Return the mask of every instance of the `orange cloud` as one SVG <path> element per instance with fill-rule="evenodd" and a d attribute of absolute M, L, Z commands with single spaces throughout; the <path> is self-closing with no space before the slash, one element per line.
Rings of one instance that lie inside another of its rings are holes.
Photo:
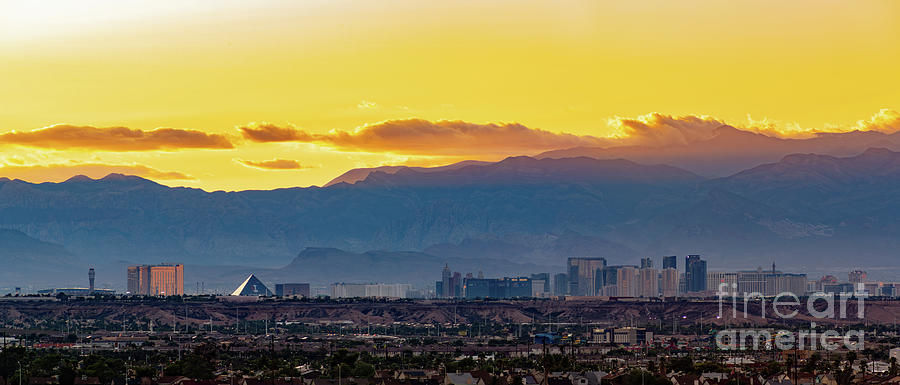
<path fill-rule="evenodd" d="M 515 123 L 501 123 L 478 124 L 461 121 L 430 121 L 419 119 L 392 120 L 364 126 L 352 132 L 338 131 L 325 134 L 314 134 L 292 127 L 282 127 L 266 124 L 238 127 L 246 139 L 258 142 L 306 142 L 326 144 L 342 150 L 384 152 L 419 155 L 479 155 L 492 154 L 503 155 L 529 153 L 553 149 L 583 146 L 600 146 L 610 144 L 608 140 L 592 136 L 582 136 L 564 133 L 557 133 L 528 127 Z"/>
<path fill-rule="evenodd" d="M 653 147 L 682 146 L 712 138 L 720 127 L 729 126 L 725 121 L 708 116 L 690 115 L 676 117 L 659 113 L 652 113 L 634 118 L 611 118 L 607 124 L 617 132 L 614 136 L 616 146 L 627 145 L 637 145 Z M 855 130 L 884 132 L 889 134 L 900 131 L 900 113 L 887 109 L 883 109 L 869 118 L 860 120 L 853 126 L 829 126 L 822 128 L 802 128 L 797 123 L 770 121 L 768 119 L 754 120 L 748 116 L 748 122 L 744 124 L 736 124 L 732 127 L 745 131 L 766 135 L 771 137 L 800 139 L 813 138 L 819 133 L 841 133 Z"/>
<path fill-rule="evenodd" d="M 656 113 L 651 113 L 635 118 L 617 118 L 609 120 L 609 125 L 618 131 L 617 136 L 617 144 L 626 145 L 663 146 L 674 145 L 685 145 L 713 137 L 717 129 L 728 124 L 710 117 L 692 115 L 677 117 Z"/>
<path fill-rule="evenodd" d="M 210 134 L 196 130 L 161 128 L 146 131 L 124 127 L 107 127 L 77 126 L 61 124 L 44 128 L 23 132 L 14 131 L 0 135 L 0 144 L 10 144 L 41 148 L 62 150 L 69 149 L 82 149 L 112 151 L 130 151 L 173 150 L 185 148 L 226 149 L 234 148 L 232 143 L 222 135 Z"/>
<path fill-rule="evenodd" d="M 895 132 L 900 131 L 900 115 L 897 111 L 886 109 L 881 109 L 880 111 L 868 119 L 860 120 L 857 123 L 853 128 L 856 129 L 866 131 L 864 130 L 878 131 L 890 134 Z"/>
<path fill-rule="evenodd" d="M 281 127 L 267 123 L 253 123 L 249 125 L 238 127 L 238 129 L 246 139 L 256 142 L 287 142 L 292 141 L 307 142 L 314 141 L 313 136 L 301 130 L 291 127 Z"/>
<path fill-rule="evenodd" d="M 0 177 L 25 180 L 32 182 L 58 182 L 66 180 L 76 175 L 83 175 L 93 178 L 100 178 L 112 173 L 134 175 L 146 178 L 160 180 L 194 180 L 191 176 L 179 172 L 169 171 L 162 171 L 143 165 L 113 165 L 94 163 L 86 163 L 82 164 L 58 164 L 27 166 L 13 165 L 0 166 Z"/>
<path fill-rule="evenodd" d="M 278 159 L 260 161 L 240 160 L 239 158 L 238 162 L 246 166 L 255 168 L 281 170 L 293 170 L 307 168 L 309 167 L 302 166 L 299 162 L 294 160 Z"/>

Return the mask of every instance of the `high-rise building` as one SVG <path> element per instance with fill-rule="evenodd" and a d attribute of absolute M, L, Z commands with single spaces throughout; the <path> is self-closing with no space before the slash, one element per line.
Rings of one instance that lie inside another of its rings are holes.
<path fill-rule="evenodd" d="M 678 271 L 673 267 L 663 269 L 661 273 L 660 286 L 661 292 L 663 297 L 676 297 L 678 293 L 679 276 Z"/>
<path fill-rule="evenodd" d="M 617 270 L 617 274 L 616 295 L 620 297 L 636 297 L 640 295 L 640 290 L 638 269 L 633 266 L 623 266 Z"/>
<path fill-rule="evenodd" d="M 770 296 L 775 296 L 781 293 L 791 293 L 797 296 L 803 296 L 806 292 L 807 284 L 807 278 L 806 274 L 776 273 L 774 274 L 768 274 L 766 277 L 766 288 L 765 295 Z"/>
<path fill-rule="evenodd" d="M 860 293 L 860 288 L 865 293 L 871 296 L 886 296 L 888 295 L 884 289 L 887 286 L 882 282 L 868 282 L 861 284 L 857 284 L 857 293 Z"/>
<path fill-rule="evenodd" d="M 531 297 L 538 298 L 542 298 L 547 296 L 549 294 L 545 290 L 548 286 L 545 280 L 537 279 L 539 280 L 531 279 L 531 286 L 532 290 Z"/>
<path fill-rule="evenodd" d="M 867 280 L 867 272 L 865 271 L 859 270 L 855 270 L 853 271 L 852 271 L 848 274 L 849 282 L 854 284 L 859 283 L 865 283 Z"/>
<path fill-rule="evenodd" d="M 617 288 L 619 269 L 625 266 L 620 265 L 614 265 L 612 266 L 607 266 L 597 272 L 596 282 L 599 287 L 598 294 L 604 296 L 616 296 L 620 295 Z"/>
<path fill-rule="evenodd" d="M 541 288 L 540 292 L 545 294 L 535 295 L 535 297 L 549 295 L 551 287 L 550 286 L 550 273 L 538 273 L 531 275 L 531 279 L 533 288 L 540 286 Z"/>
<path fill-rule="evenodd" d="M 813 292 L 823 292 L 825 285 L 829 285 L 838 284 L 838 278 L 832 275 L 824 275 L 818 281 L 814 281 Z"/>
<path fill-rule="evenodd" d="M 640 268 L 644 269 L 645 268 L 652 268 L 653 266 L 653 262 L 652 258 L 648 257 L 646 258 L 642 258 L 641 261 Z"/>
<path fill-rule="evenodd" d="M 665 256 L 663 257 L 663 261 L 662 268 L 665 269 L 671 268 L 673 269 L 677 269 L 677 256 Z"/>
<path fill-rule="evenodd" d="M 523 298 L 532 297 L 534 291 L 531 279 L 526 277 L 516 277 L 512 278 L 507 277 L 500 279 L 490 279 L 482 278 L 466 280 L 465 298 L 471 299 L 480 298 Z"/>
<path fill-rule="evenodd" d="M 183 264 L 161 264 L 159 265 L 143 265 L 129 266 L 127 269 L 127 283 L 128 293 L 134 295 L 146 295 L 159 296 L 180 295 L 184 294 Z"/>
<path fill-rule="evenodd" d="M 737 274 L 738 288 L 737 292 L 741 295 L 746 295 L 750 293 L 757 293 L 764 294 L 766 291 L 766 276 L 771 273 L 763 271 L 761 267 L 756 270 L 744 271 L 739 271 Z"/>
<path fill-rule="evenodd" d="M 275 295 L 282 297 L 294 296 L 309 297 L 310 295 L 310 283 L 285 283 L 281 284 L 275 284 Z"/>
<path fill-rule="evenodd" d="M 707 272 L 707 290 L 717 292 L 721 289 L 723 292 L 730 293 L 735 292 L 737 288 L 738 274 L 733 272 Z M 722 283 L 726 286 L 721 287 Z"/>
<path fill-rule="evenodd" d="M 442 293 L 437 293 L 439 297 L 448 298 L 452 297 L 452 287 L 450 282 L 452 273 L 448 265 L 446 263 L 445 266 L 442 270 L 442 283 L 441 285 Z"/>
<path fill-rule="evenodd" d="M 381 284 L 368 284 L 365 288 L 365 297 L 388 298 L 409 298 L 412 290 L 412 284 L 402 284 L 398 283 L 392 284 Z"/>
<path fill-rule="evenodd" d="M 645 297 L 659 297 L 659 274 L 657 270 L 649 267 L 639 269 L 640 283 L 638 296 Z"/>
<path fill-rule="evenodd" d="M 559 273 L 554 275 L 554 281 L 553 294 L 558 296 L 562 296 L 568 294 L 568 275 L 565 273 Z"/>
<path fill-rule="evenodd" d="M 95 287 L 95 272 L 94 268 L 90 268 L 88 273 L 89 279 L 89 292 L 93 294 Z"/>
<path fill-rule="evenodd" d="M 593 296 L 597 295 L 601 285 L 596 284 L 597 271 L 603 269 L 606 265 L 606 259 L 601 257 L 570 257 L 568 260 L 568 266 L 569 294 L 581 296 Z"/>
<path fill-rule="evenodd" d="M 149 267 L 144 265 L 145 266 L 129 266 L 127 269 L 127 287 L 126 294 L 139 295 L 148 295 L 149 291 Z"/>
<path fill-rule="evenodd" d="M 707 290 L 706 281 L 707 264 L 706 261 L 702 260 L 699 255 L 690 255 L 686 257 L 685 270 L 686 292 L 702 292 Z"/>
<path fill-rule="evenodd" d="M 451 298 L 460 298 L 464 296 L 464 291 L 463 278 L 461 272 L 454 272 L 450 280 L 451 290 Z"/>
<path fill-rule="evenodd" d="M 351 283 L 335 283 L 330 285 L 330 296 L 333 298 L 362 298 L 366 297 L 367 288 L 367 284 Z"/>

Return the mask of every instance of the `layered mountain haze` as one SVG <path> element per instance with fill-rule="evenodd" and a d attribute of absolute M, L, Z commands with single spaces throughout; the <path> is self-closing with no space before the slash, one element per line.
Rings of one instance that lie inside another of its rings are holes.
<path fill-rule="evenodd" d="M 643 256 L 702 254 L 710 260 L 710 269 L 753 268 L 772 264 L 816 271 L 842 271 L 855 266 L 894 267 L 900 233 L 900 153 L 880 147 L 847 157 L 798 153 L 721 178 L 709 179 L 675 166 L 642 164 L 622 159 L 512 157 L 496 163 L 469 163 L 438 169 L 399 168 L 386 171 L 366 170 L 328 187 L 229 192 L 167 187 L 138 177 L 113 174 L 101 179 L 76 177 L 64 182 L 34 184 L 16 180 L 0 180 L 0 227 L 34 239 L 34 245 L 9 251 L 17 255 L 31 255 L 47 264 L 59 263 L 60 256 L 116 272 L 126 263 L 185 262 L 190 268 L 185 281 L 234 284 L 252 270 L 265 280 L 302 279 L 313 281 L 400 281 L 422 283 L 435 280 L 442 264 L 451 263 L 457 269 L 495 275 L 563 271 L 566 256 L 605 256 L 613 263 L 634 263 Z M 50 255 L 33 252 L 49 242 L 64 250 Z M 27 273 L 10 279 L 26 282 L 35 278 Z"/>
<path fill-rule="evenodd" d="M 60 245 L 41 241 L 28 236 L 18 230 L 0 229 L 0 258 L 3 262 L 3 267 L 0 271 L 0 282 L 15 282 L 20 285 L 26 282 L 21 278 L 28 277 L 31 283 L 46 285 L 63 282 L 70 283 L 79 282 L 71 277 L 72 269 L 81 269 L 84 265 L 77 257 Z"/>
<path fill-rule="evenodd" d="M 811 153 L 836 156 L 851 156 L 864 151 L 869 148 L 880 147 L 896 151 L 900 150 L 900 132 L 886 133 L 878 131 L 854 131 L 843 133 L 816 133 L 810 138 L 781 138 L 740 129 L 725 124 L 711 131 L 710 135 L 688 141 L 677 141 L 656 146 L 648 145 L 631 145 L 604 147 L 582 147 L 544 152 L 535 156 L 537 158 L 567 158 L 584 156 L 600 159 L 612 159 L 623 158 L 646 164 L 667 164 L 683 168 L 708 177 L 719 177 L 726 176 L 763 163 L 775 162 L 787 155 L 797 153 Z"/>
<path fill-rule="evenodd" d="M 325 188 L 340 183 L 345 183 L 352 184 L 366 179 L 371 174 L 375 172 L 382 172 L 392 174 L 405 169 L 426 173 L 450 170 L 454 170 L 471 165 L 481 165 L 488 164 L 491 162 L 477 161 L 470 160 L 451 164 L 446 166 L 430 167 L 394 166 L 382 166 L 370 168 L 358 168 L 350 170 L 333 179 L 324 185 Z"/>

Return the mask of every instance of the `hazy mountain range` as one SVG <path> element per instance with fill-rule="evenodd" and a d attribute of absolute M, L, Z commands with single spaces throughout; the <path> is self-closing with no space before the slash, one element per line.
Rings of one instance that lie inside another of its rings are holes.
<path fill-rule="evenodd" d="M 884 148 L 900 152 L 900 132 L 888 133 L 877 131 L 853 131 L 841 133 L 816 133 L 807 138 L 781 138 L 740 129 L 727 125 L 708 130 L 697 128 L 680 132 L 646 133 L 642 135 L 675 136 L 668 143 L 660 145 L 631 145 L 611 142 L 609 147 L 577 147 L 544 152 L 533 156 L 538 159 L 553 158 L 589 157 L 597 159 L 626 159 L 645 164 L 665 164 L 679 167 L 709 178 L 727 176 L 764 163 L 773 163 L 790 154 L 807 153 L 844 157 L 858 154 L 870 148 Z M 440 171 L 484 162 L 466 161 L 450 165 L 431 168 L 398 166 L 352 169 L 324 185 L 329 186 L 340 182 L 353 183 L 364 179 L 370 173 L 377 171 L 392 173 L 406 169 L 427 172 Z"/>
<path fill-rule="evenodd" d="M 776 162 L 786 155 L 798 153 L 810 153 L 837 156 L 850 156 L 858 154 L 869 148 L 886 148 L 896 151 L 900 150 L 900 132 L 889 134 L 877 131 L 854 131 L 843 133 L 818 133 L 809 138 L 780 138 L 738 129 L 724 124 L 700 139 L 689 140 L 682 144 L 675 144 L 663 146 L 620 146 L 604 148 L 594 147 L 582 147 L 544 152 L 535 157 L 540 158 L 563 158 L 584 156 L 602 159 L 622 158 L 645 164 L 667 164 L 683 168 L 708 177 L 723 177 L 761 164 Z"/>
<path fill-rule="evenodd" d="M 186 282 L 227 283 L 254 270 L 276 279 L 314 281 L 404 281 L 423 284 L 439 278 L 439 267 L 448 262 L 455 269 L 496 275 L 561 270 L 566 257 L 576 255 L 606 256 L 611 263 L 635 263 L 642 256 L 701 254 L 710 260 L 710 268 L 750 268 L 772 264 L 800 269 L 841 271 L 858 266 L 877 268 L 895 266 L 900 245 L 900 154 L 886 149 L 870 149 L 851 157 L 805 154 L 788 155 L 775 162 L 751 167 L 723 178 L 709 178 L 675 166 L 642 164 L 623 159 L 511 157 L 496 163 L 475 162 L 437 169 L 398 168 L 350 172 L 349 183 L 333 183 L 327 187 L 294 188 L 265 191 L 217 192 L 167 187 L 138 177 L 113 174 L 98 180 L 78 176 L 61 183 L 36 184 L 0 178 L 0 229 L 0 256 L 5 263 L 3 279 L 11 286 L 85 281 L 79 267 L 97 266 L 100 283 L 123 287 L 125 263 L 185 262 L 189 267 Z"/>

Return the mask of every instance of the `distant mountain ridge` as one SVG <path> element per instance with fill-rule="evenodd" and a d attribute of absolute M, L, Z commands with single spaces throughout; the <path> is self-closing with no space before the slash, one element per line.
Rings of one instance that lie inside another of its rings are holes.
<path fill-rule="evenodd" d="M 468 160 L 444 166 L 430 167 L 394 166 L 383 166 L 371 168 L 358 168 L 350 170 L 333 179 L 322 187 L 328 187 L 340 183 L 352 184 L 364 180 L 370 175 L 375 172 L 383 172 L 388 174 L 392 174 L 402 170 L 412 170 L 422 172 L 435 172 L 458 169 L 466 166 L 475 165 L 483 165 L 492 163 L 488 162 Z"/>
<path fill-rule="evenodd" d="M 33 283 L 46 285 L 54 282 L 59 283 L 72 282 L 71 277 L 72 269 L 83 267 L 82 262 L 70 252 L 60 245 L 41 241 L 28 236 L 20 231 L 5 229 L 0 229 L 0 258 L 3 262 L 3 267 L 0 271 L 0 282 L 18 282 L 18 285 L 23 286 L 27 283 Z M 29 282 L 20 281 L 21 276 L 29 276 Z"/>
<path fill-rule="evenodd" d="M 306 266 L 310 272 L 376 280 L 398 277 L 394 272 L 434 278 L 433 267 L 449 260 L 480 263 L 498 274 L 519 272 L 528 266 L 562 269 L 566 257 L 576 255 L 606 256 L 611 263 L 632 263 L 644 256 L 703 254 L 712 266 L 745 268 L 776 263 L 812 269 L 896 265 L 895 252 L 900 246 L 900 152 L 873 148 L 850 157 L 804 154 L 791 155 L 721 178 L 711 179 L 668 165 L 646 165 L 622 159 L 512 157 L 499 162 L 436 170 L 399 169 L 391 173 L 375 171 L 354 184 L 338 183 L 329 187 L 293 188 L 267 191 L 215 192 L 163 186 L 137 177 L 113 175 L 101 179 L 73 178 L 65 182 L 33 184 L 16 180 L 0 180 L 0 228 L 18 231 L 34 239 L 59 245 L 76 257 L 95 266 L 119 266 L 123 261 L 146 263 L 178 261 L 193 265 L 226 265 L 299 272 Z M 299 262 L 283 267 L 303 250 Z"/>
<path fill-rule="evenodd" d="M 422 171 L 414 169 L 401 169 L 391 173 L 376 171 L 358 183 L 362 186 L 394 185 L 401 186 L 450 186 L 473 185 L 520 184 L 568 183 L 577 182 L 654 184 L 662 182 L 679 183 L 696 183 L 702 181 L 703 177 L 682 169 L 666 165 L 645 165 L 622 159 L 613 159 L 603 160 L 586 157 L 555 159 L 537 159 L 524 156 L 508 157 L 500 162 L 467 166 L 436 171 Z"/>
<path fill-rule="evenodd" d="M 811 138 L 799 139 L 774 137 L 735 128 L 731 126 L 723 125 L 714 131 L 710 138 L 687 144 L 654 147 L 648 146 L 623 146 L 602 148 L 596 147 L 585 147 L 548 151 L 534 156 L 539 159 L 548 158 L 567 158 L 584 156 L 600 159 L 613 159 L 622 158 L 645 164 L 666 164 L 682 168 L 709 177 L 723 177 L 765 163 L 777 162 L 785 156 L 797 153 L 811 153 L 835 156 L 851 156 L 862 152 L 869 148 L 880 147 L 896 151 L 900 150 L 900 132 L 890 134 L 874 131 L 855 131 L 843 133 L 819 133 Z"/>

